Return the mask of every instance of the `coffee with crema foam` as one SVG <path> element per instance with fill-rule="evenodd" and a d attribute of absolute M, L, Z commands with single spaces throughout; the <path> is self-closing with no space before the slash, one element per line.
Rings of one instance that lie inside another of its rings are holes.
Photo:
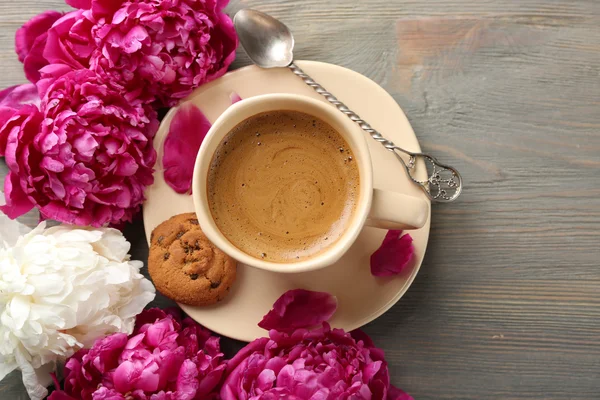
<path fill-rule="evenodd" d="M 217 227 L 234 246 L 251 256 L 273 262 L 286 263 L 309 259 L 321 253 L 337 241 L 350 224 L 359 194 L 359 171 L 351 149 L 339 133 L 324 121 L 302 112 L 281 110 L 259 114 L 249 118 L 238 125 L 223 139 L 213 157 L 209 171 L 207 193 L 210 210 Z"/>

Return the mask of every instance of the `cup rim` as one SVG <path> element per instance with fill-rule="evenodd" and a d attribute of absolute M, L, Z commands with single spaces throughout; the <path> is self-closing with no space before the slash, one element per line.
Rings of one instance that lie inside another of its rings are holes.
<path fill-rule="evenodd" d="M 195 162 L 192 183 L 192 193 L 195 211 L 201 228 L 209 240 L 218 248 L 239 262 L 257 268 L 278 273 L 295 273 L 317 270 L 333 264 L 341 258 L 356 240 L 366 221 L 371 205 L 373 189 L 372 164 L 366 139 L 356 124 L 328 103 L 301 95 L 279 93 L 254 96 L 235 103 L 217 118 L 203 140 Z M 207 186 L 208 167 L 212 161 L 214 150 L 218 147 L 225 135 L 241 122 L 259 113 L 285 109 L 304 112 L 310 115 L 314 115 L 311 111 L 318 110 L 328 118 L 318 117 L 325 120 L 340 133 L 352 148 L 359 170 L 360 187 L 357 204 L 349 226 L 339 239 L 320 253 L 307 259 L 296 262 L 282 263 L 262 260 L 245 253 L 230 242 L 216 225 L 208 205 Z"/>

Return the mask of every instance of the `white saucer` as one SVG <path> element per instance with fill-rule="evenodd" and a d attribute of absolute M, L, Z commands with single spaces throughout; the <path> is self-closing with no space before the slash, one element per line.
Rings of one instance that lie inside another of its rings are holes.
<path fill-rule="evenodd" d="M 391 278 L 375 278 L 370 274 L 369 258 L 381 243 L 386 231 L 366 227 L 347 254 L 336 264 L 318 271 L 298 274 L 276 274 L 239 264 L 237 280 L 227 298 L 221 303 L 207 307 L 180 306 L 190 317 L 218 334 L 247 342 L 268 333 L 256 325 L 279 296 L 289 289 L 301 288 L 332 293 L 338 300 L 338 308 L 330 323 L 335 327 L 353 330 L 375 319 L 394 305 L 407 290 L 417 273 L 423 259 L 427 244 L 430 225 L 430 215 L 424 227 L 410 233 L 414 240 L 415 254 L 410 266 L 399 276 Z M 391 96 L 373 81 L 353 71 L 331 64 L 301 60 L 298 65 L 378 130 L 401 147 L 417 152 L 420 148 L 416 137 L 405 115 Z M 187 99 L 199 107 L 210 121 L 214 121 L 231 104 L 230 95 L 233 91 L 243 98 L 269 93 L 296 93 L 326 101 L 287 69 L 266 70 L 250 66 L 232 72 L 198 89 Z M 158 154 L 155 182 L 146 192 L 147 200 L 144 205 L 143 215 L 147 240 L 157 224 L 176 214 L 194 211 L 192 196 L 178 194 L 165 183 L 162 171 L 162 148 L 175 108 L 164 119 L 154 141 Z M 374 186 L 428 199 L 421 190 L 411 183 L 395 157 L 375 141 L 368 139 L 374 166 Z"/>

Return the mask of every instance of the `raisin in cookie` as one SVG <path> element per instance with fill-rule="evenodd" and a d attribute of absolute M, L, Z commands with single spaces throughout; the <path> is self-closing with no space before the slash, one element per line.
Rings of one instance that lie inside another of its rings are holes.
<path fill-rule="evenodd" d="M 152 233 L 148 269 L 150 275 L 158 291 L 177 302 L 197 306 L 214 304 L 224 298 L 228 293 L 236 277 L 236 262 L 217 248 L 209 241 L 201 230 L 194 213 L 187 213 L 175 216 L 157 226 Z"/>

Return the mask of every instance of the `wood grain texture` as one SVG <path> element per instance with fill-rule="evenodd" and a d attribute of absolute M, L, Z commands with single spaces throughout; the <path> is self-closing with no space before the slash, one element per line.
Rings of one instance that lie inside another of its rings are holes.
<path fill-rule="evenodd" d="M 392 94 L 406 112 L 424 148 L 459 168 L 467 185 L 464 194 L 456 204 L 434 207 L 428 253 L 415 283 L 397 305 L 365 329 L 386 352 L 393 382 L 421 400 L 454 399 L 476 400 L 485 399 L 600 399 L 600 120 L 600 1 L 587 0 L 338 0 L 324 1 L 233 0 L 228 11 L 250 6 L 270 13 L 287 22 L 294 32 L 297 44 L 296 57 L 340 64 L 372 78 Z M 66 9 L 60 0 L 0 1 L 0 61 L 3 67 L 0 87 L 25 82 L 13 49 L 13 32 L 31 16 L 45 9 Z M 0 384 L 0 399 L 27 399 L 16 372 Z M 141 222 L 126 228 L 136 259 L 148 257 Z M 233 67 L 245 66 L 249 60 L 241 53 Z M 241 345 L 224 339 L 226 350 L 232 352 Z M 161 297 L 155 303 L 162 306 L 169 303 Z M 25 220 L 34 224 L 35 214 Z"/>

